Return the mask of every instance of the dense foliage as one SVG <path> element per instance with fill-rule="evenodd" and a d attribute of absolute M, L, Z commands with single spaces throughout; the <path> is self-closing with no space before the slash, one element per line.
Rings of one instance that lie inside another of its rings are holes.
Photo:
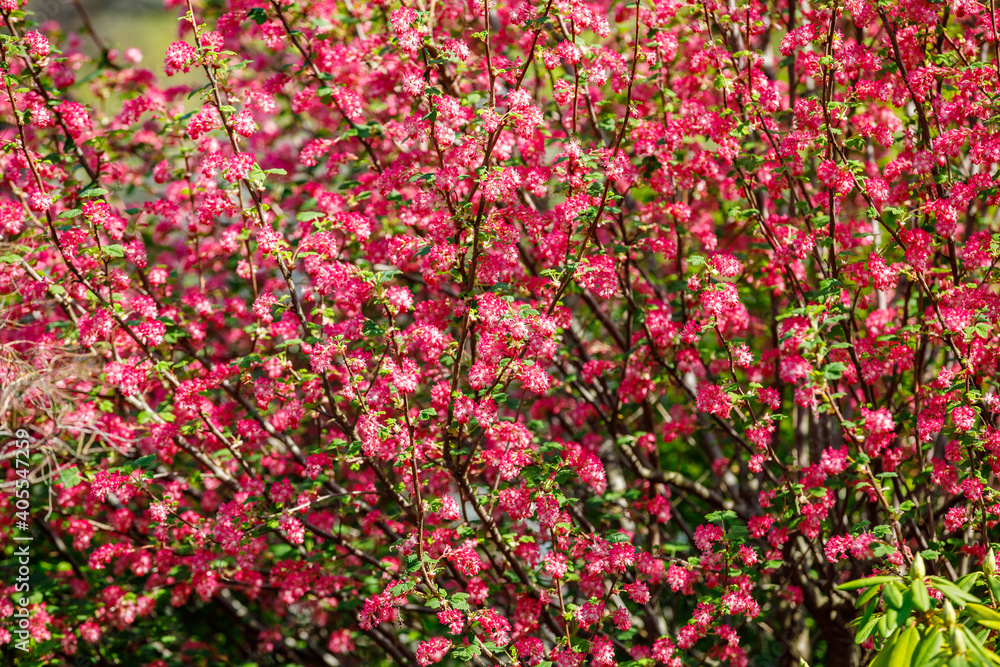
<path fill-rule="evenodd" d="M 2 456 L 3 658 L 26 664 L 216 665 L 229 664 L 731 665 L 992 664 L 1000 584 L 989 538 L 998 524 L 1000 257 L 1000 63 L 994 2 L 679 0 L 402 0 L 166 0 L 180 23 L 165 59 L 33 22 L 16 0 L 0 0 L 3 121 L 0 192 L 1 409 L 8 431 L 26 430 L 30 469 L 10 449 Z M 17 548 L 32 534 L 28 632 L 18 635 Z"/>

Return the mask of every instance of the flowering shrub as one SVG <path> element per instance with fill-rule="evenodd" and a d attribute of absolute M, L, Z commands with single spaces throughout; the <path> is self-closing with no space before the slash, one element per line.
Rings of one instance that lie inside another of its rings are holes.
<path fill-rule="evenodd" d="M 166 56 L 111 49 L 98 35 L 63 35 L 55 24 L 34 25 L 14 0 L 1 0 L 4 130 L 0 195 L 3 409 L 8 428 L 27 428 L 35 446 L 30 484 L 36 565 L 27 640 L 0 626 L 0 644 L 29 643 L 32 664 L 238 664 L 269 659 L 281 664 L 747 665 L 752 664 L 980 664 L 994 660 L 998 588 L 990 537 L 1000 516 L 995 474 L 1000 471 L 998 195 L 1000 62 L 992 2 L 793 2 L 646 0 L 335 2 L 236 0 L 165 2 L 181 19 Z M 14 492 L 0 496 L 0 541 L 14 564 Z M 5 489 L 25 487 L 11 457 L 3 458 Z M 13 619 L 14 583 L 4 579 L 0 618 Z"/>

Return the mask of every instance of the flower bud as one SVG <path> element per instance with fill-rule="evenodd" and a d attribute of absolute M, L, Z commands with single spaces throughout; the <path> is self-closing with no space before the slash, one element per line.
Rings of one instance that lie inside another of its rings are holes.
<path fill-rule="evenodd" d="M 982 568 L 984 573 L 988 576 L 994 575 L 997 571 L 997 564 L 994 549 L 990 548 L 984 559 Z"/>
<path fill-rule="evenodd" d="M 953 628 L 951 632 L 951 641 L 953 652 L 957 655 L 966 652 L 966 643 L 962 634 L 958 628 Z"/>
<path fill-rule="evenodd" d="M 943 611 L 945 620 L 948 624 L 954 624 L 957 620 L 957 616 L 954 608 L 952 604 L 949 600 L 945 600 L 943 607 Z"/>
<path fill-rule="evenodd" d="M 921 555 L 917 554 L 913 561 L 910 571 L 911 579 L 915 580 L 918 579 L 922 579 L 926 574 L 926 569 L 924 561 Z"/>

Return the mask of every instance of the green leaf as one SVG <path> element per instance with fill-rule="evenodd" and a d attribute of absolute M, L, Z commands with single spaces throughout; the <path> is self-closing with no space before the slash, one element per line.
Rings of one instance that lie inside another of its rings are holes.
<path fill-rule="evenodd" d="M 883 615 L 881 614 L 874 614 L 867 622 L 862 625 L 855 638 L 855 644 L 861 644 L 871 636 Z"/>
<path fill-rule="evenodd" d="M 916 578 L 911 584 L 911 591 L 914 604 L 920 611 L 926 611 L 930 609 L 930 598 L 925 584 L 922 578 Z"/>
<path fill-rule="evenodd" d="M 996 623 L 1000 623 L 1000 613 L 990 608 L 978 603 L 970 603 L 965 607 L 972 617 L 981 622 L 984 620 Z"/>
<path fill-rule="evenodd" d="M 955 585 L 964 591 L 968 593 L 982 575 L 982 573 L 974 571 L 962 577 L 955 582 Z"/>
<path fill-rule="evenodd" d="M 894 609 L 900 609 L 903 605 L 903 597 L 899 590 L 897 589 L 895 584 L 889 584 L 884 587 L 884 599 L 887 605 Z"/>
<path fill-rule="evenodd" d="M 477 645 L 471 645 L 469 646 L 460 647 L 452 651 L 451 655 L 461 661 L 468 662 L 481 653 L 481 648 Z"/>
<path fill-rule="evenodd" d="M 710 522 L 723 522 L 727 520 L 731 520 L 736 519 L 738 515 L 733 510 L 723 510 L 710 513 L 711 514 L 706 515 L 705 519 Z"/>
<path fill-rule="evenodd" d="M 858 599 L 856 603 L 856 607 L 860 608 L 867 604 L 868 602 L 878 594 L 880 587 L 876 586 L 872 586 L 867 589 Z"/>
<path fill-rule="evenodd" d="M 737 544 L 746 540 L 749 535 L 749 530 L 745 526 L 739 525 L 731 528 L 727 533 L 727 539 Z"/>
<path fill-rule="evenodd" d="M 993 594 L 994 598 L 1000 599 L 1000 577 L 995 575 L 987 576 L 987 583 L 989 587 Z"/>
<path fill-rule="evenodd" d="M 125 252 L 123 247 L 119 243 L 114 245 L 102 246 L 102 253 L 108 256 L 118 258 L 124 257 Z"/>
<path fill-rule="evenodd" d="M 898 627 L 905 627 L 914 606 L 912 595 L 908 589 L 901 595 L 901 603 L 896 612 L 895 625 Z"/>
<path fill-rule="evenodd" d="M 870 663 L 869 667 L 889 667 L 891 656 L 899 637 L 899 634 L 893 635 L 887 640 L 882 649 L 876 656 L 874 660 Z"/>
<path fill-rule="evenodd" d="M 403 273 L 398 269 L 392 268 L 384 271 L 380 271 L 375 275 L 376 280 L 376 284 L 382 284 L 392 279 L 394 276 Z"/>
<path fill-rule="evenodd" d="M 83 481 L 82 477 L 80 476 L 78 467 L 76 465 L 61 471 L 59 477 L 59 483 L 68 489 L 76 486 Z"/>
<path fill-rule="evenodd" d="M 380 337 L 385 334 L 385 330 L 371 320 L 365 320 L 362 329 L 363 336 Z"/>
<path fill-rule="evenodd" d="M 867 144 L 867 139 L 859 135 L 855 135 L 844 140 L 844 144 L 849 147 L 855 150 L 861 150 L 865 148 Z"/>
<path fill-rule="evenodd" d="M 825 366 L 822 371 L 824 378 L 831 380 L 836 380 L 841 378 L 847 369 L 846 364 L 839 362 L 835 362 Z"/>
<path fill-rule="evenodd" d="M 890 575 L 881 575 L 849 581 L 836 587 L 839 590 L 849 590 L 861 588 L 866 588 L 870 586 L 879 585 L 899 580 L 901 577 Z"/>
<path fill-rule="evenodd" d="M 147 455 L 142 457 L 141 457 L 135 461 L 135 466 L 144 469 L 150 469 L 156 466 L 157 460 L 157 455 Z"/>
<path fill-rule="evenodd" d="M 919 641 L 919 634 L 915 626 L 911 626 L 902 632 L 895 644 L 889 662 L 889 667 L 910 667 L 913 654 Z"/>
<path fill-rule="evenodd" d="M 263 362 L 259 354 L 250 354 L 242 359 L 239 363 L 239 368 L 244 369 L 244 370 L 249 368 L 253 365 Z"/>
<path fill-rule="evenodd" d="M 931 585 L 945 595 L 951 602 L 957 606 L 963 607 L 969 603 L 977 603 L 981 600 L 975 596 L 963 590 L 951 582 L 935 576 L 929 577 Z"/>
<path fill-rule="evenodd" d="M 957 625 L 958 631 L 964 635 L 969 653 L 976 655 L 979 659 L 980 664 L 1000 663 L 1000 658 L 994 653 L 984 647 L 982 640 L 967 627 L 963 625 Z"/>
<path fill-rule="evenodd" d="M 79 193 L 78 197 L 83 198 L 91 198 L 103 196 L 108 194 L 107 190 L 103 188 L 89 188 Z"/>
<path fill-rule="evenodd" d="M 412 582 L 402 582 L 392 587 L 389 591 L 391 595 L 396 597 L 401 596 L 413 589 L 416 585 Z"/>
<path fill-rule="evenodd" d="M 247 12 L 247 17 L 253 20 L 258 25 L 262 25 L 267 22 L 268 18 L 266 12 L 263 8 L 258 7 L 254 7 Z"/>
<path fill-rule="evenodd" d="M 419 558 L 416 554 L 410 554 L 405 557 L 406 571 L 408 573 L 412 573 L 417 571 L 420 567 L 421 562 Z"/>
<path fill-rule="evenodd" d="M 920 667 L 926 664 L 939 653 L 944 641 L 943 633 L 937 628 L 932 628 L 930 633 L 920 641 L 915 650 L 912 659 L 912 663 L 914 667 Z"/>
<path fill-rule="evenodd" d="M 83 213 L 81 209 L 70 209 L 72 210 L 65 211 L 58 216 L 58 219 L 69 219 L 77 217 Z"/>

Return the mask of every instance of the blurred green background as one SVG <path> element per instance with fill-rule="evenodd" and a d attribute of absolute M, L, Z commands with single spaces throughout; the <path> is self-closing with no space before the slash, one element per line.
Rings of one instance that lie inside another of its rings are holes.
<path fill-rule="evenodd" d="M 122 53 L 129 48 L 139 48 L 143 55 L 140 66 L 162 75 L 163 59 L 167 46 L 177 39 L 177 19 L 180 9 L 165 9 L 163 0 L 80 0 L 79 4 L 87 15 L 102 41 L 110 48 L 116 48 Z M 57 22 L 66 33 L 78 30 L 84 25 L 73 0 L 29 0 L 26 5 L 27 10 L 34 13 L 34 19 L 40 23 L 51 20 Z M 97 55 L 97 50 L 89 37 L 84 36 L 84 52 Z"/>

